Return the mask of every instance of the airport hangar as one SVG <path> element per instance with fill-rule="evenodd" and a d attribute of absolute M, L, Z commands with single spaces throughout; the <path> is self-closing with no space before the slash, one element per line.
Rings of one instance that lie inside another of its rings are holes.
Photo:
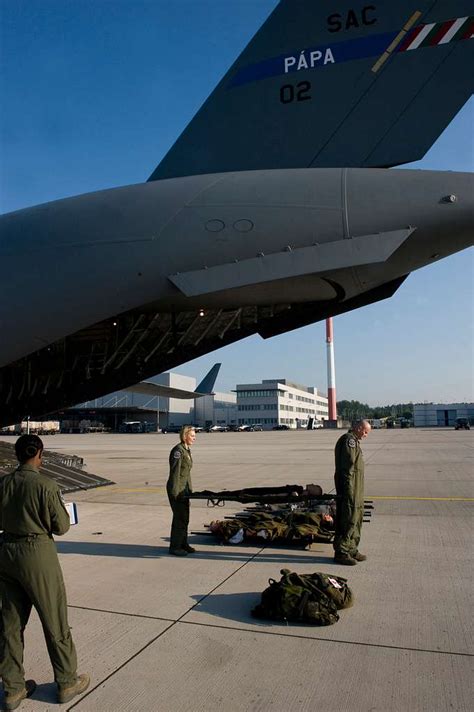
<path fill-rule="evenodd" d="M 469 422 L 474 423 L 474 403 L 465 403 L 452 403 L 448 404 L 444 403 L 426 403 L 414 405 L 414 427 L 454 427 L 457 418 L 466 418 Z"/>
<path fill-rule="evenodd" d="M 73 408 L 61 410 L 57 415 L 59 420 L 69 425 L 65 428 L 77 430 L 81 421 L 99 421 L 112 430 L 118 430 L 125 421 L 133 421 L 152 424 L 155 431 L 158 418 L 160 429 L 190 423 L 203 427 L 214 425 L 261 425 L 265 431 L 279 425 L 286 425 L 292 429 L 306 427 L 309 419 L 328 420 L 328 398 L 316 388 L 295 383 L 285 378 L 263 380 L 259 383 L 237 384 L 235 391 L 228 393 L 218 392 L 192 400 L 144 395 L 127 391 L 118 391 L 103 397 L 81 403 Z M 196 388 L 196 378 L 174 373 L 164 373 L 147 380 L 161 385 L 191 391 Z"/>

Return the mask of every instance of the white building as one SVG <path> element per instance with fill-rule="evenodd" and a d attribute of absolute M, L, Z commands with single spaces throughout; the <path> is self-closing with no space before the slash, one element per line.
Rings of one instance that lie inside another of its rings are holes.
<path fill-rule="evenodd" d="M 89 408 L 94 407 L 119 407 L 123 410 L 129 407 L 135 407 L 151 409 L 159 413 L 159 423 L 161 428 L 173 425 L 182 425 L 194 422 L 194 399 L 183 399 L 144 395 L 127 391 L 117 391 L 106 396 L 83 403 L 79 407 Z M 174 373 L 164 373 L 147 379 L 147 380 L 158 384 L 194 392 L 196 388 L 196 378 Z"/>
<path fill-rule="evenodd" d="M 237 395 L 238 425 L 250 425 L 261 424 L 264 429 L 268 430 L 277 425 L 286 425 L 292 428 L 307 428 L 309 417 L 319 421 L 328 419 L 328 401 L 327 397 L 319 393 L 317 388 L 303 386 L 284 379 L 273 379 L 251 384 L 238 384 L 236 388 Z"/>
<path fill-rule="evenodd" d="M 237 424 L 237 397 L 235 393 L 214 393 L 216 394 L 201 397 L 195 400 L 195 417 L 193 422 L 197 425 L 204 427 L 212 425 L 232 425 Z"/>
<path fill-rule="evenodd" d="M 433 426 L 438 427 L 454 427 L 456 418 L 461 417 L 470 419 L 474 419 L 474 403 L 462 403 L 442 404 L 424 403 L 424 404 L 414 404 L 414 427 L 421 427 Z"/>

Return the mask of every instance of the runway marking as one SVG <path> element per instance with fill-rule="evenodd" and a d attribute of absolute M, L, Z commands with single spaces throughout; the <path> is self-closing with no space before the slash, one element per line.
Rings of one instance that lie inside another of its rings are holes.
<path fill-rule="evenodd" d="M 152 493 L 150 492 L 159 493 L 165 493 L 167 488 L 163 487 L 155 487 L 153 486 L 137 488 L 120 488 L 122 487 L 115 488 L 110 486 L 106 487 L 96 488 L 96 491 L 100 490 L 109 493 Z"/>
<path fill-rule="evenodd" d="M 377 496 L 367 495 L 367 499 L 374 500 L 403 500 L 426 501 L 456 501 L 467 502 L 474 501 L 474 498 L 464 497 L 429 497 L 407 496 Z"/>

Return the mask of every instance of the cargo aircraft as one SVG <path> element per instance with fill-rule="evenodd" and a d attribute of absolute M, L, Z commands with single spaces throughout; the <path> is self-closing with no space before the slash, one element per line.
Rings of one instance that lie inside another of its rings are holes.
<path fill-rule="evenodd" d="M 36 417 L 125 387 L 255 333 L 267 338 L 392 296 L 410 272 L 472 245 L 474 186 L 471 174 L 389 169 L 421 158 L 472 94 L 474 55 L 472 0 L 349 0 L 281 0 L 146 182 L 52 202 L 1 216 L 0 383 L 0 424 L 14 423 L 27 416 Z"/>

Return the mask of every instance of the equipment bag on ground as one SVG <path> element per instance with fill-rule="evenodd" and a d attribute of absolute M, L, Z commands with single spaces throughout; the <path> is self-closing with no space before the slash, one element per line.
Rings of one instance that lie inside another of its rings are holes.
<path fill-rule="evenodd" d="M 287 569 L 281 570 L 282 577 L 280 581 L 269 579 L 269 586 L 263 591 L 260 604 L 252 610 L 252 615 L 257 618 L 281 621 L 308 623 L 315 625 L 330 625 L 340 620 L 337 610 L 350 607 L 353 603 L 353 594 L 344 578 L 319 572 L 300 575 Z"/>

